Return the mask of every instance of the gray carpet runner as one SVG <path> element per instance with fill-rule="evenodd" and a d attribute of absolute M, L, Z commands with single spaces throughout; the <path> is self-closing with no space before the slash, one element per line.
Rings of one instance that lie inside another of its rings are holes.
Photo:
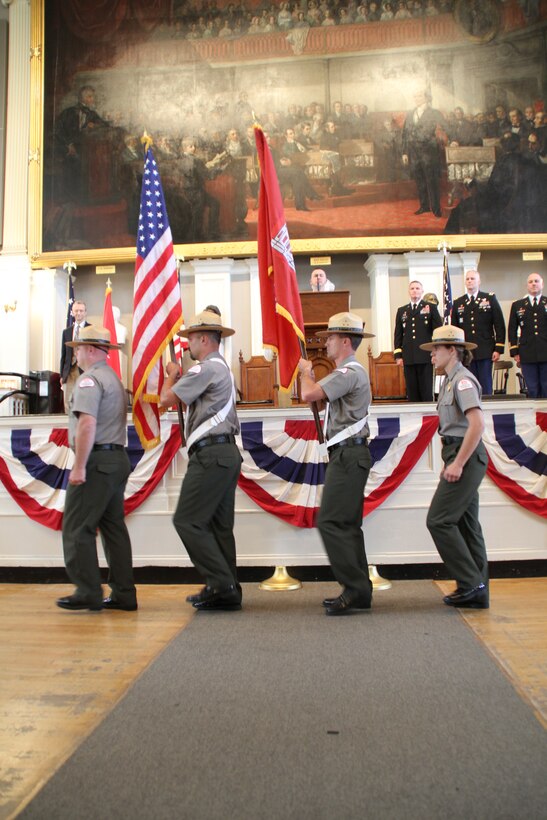
<path fill-rule="evenodd" d="M 201 613 L 171 642 L 117 706 L 43 788 L 19 817 L 42 820 L 52 818 L 193 818 L 197 820 L 282 820 L 286 818 L 338 820 L 459 818 L 483 820 L 547 818 L 547 734 L 456 611 L 443 606 L 439 590 L 429 581 L 396 581 L 391 591 L 376 593 L 373 611 L 334 618 L 325 617 L 319 603 L 325 595 L 337 594 L 337 584 L 306 584 L 301 592 L 265 593 L 244 584 L 244 611 L 232 613 Z"/>

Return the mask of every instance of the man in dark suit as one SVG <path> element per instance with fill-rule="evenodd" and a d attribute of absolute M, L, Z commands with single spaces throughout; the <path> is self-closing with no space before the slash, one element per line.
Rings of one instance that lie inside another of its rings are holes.
<path fill-rule="evenodd" d="M 108 126 L 107 122 L 101 118 L 95 109 L 95 89 L 90 86 L 83 86 L 79 91 L 77 104 L 71 106 L 62 111 L 55 124 L 55 141 L 58 152 L 62 156 L 63 170 L 63 196 L 71 200 L 81 201 L 85 197 L 86 193 L 82 176 L 82 159 L 81 155 L 83 139 L 94 129 Z"/>
<path fill-rule="evenodd" d="M 547 398 L 547 296 L 543 295 L 543 278 L 537 273 L 533 273 L 528 276 L 527 285 L 528 295 L 512 303 L 508 328 L 510 354 L 521 368 L 526 384 L 530 398 Z"/>
<path fill-rule="evenodd" d="M 433 330 L 443 324 L 436 305 L 423 300 L 423 286 L 417 280 L 409 283 L 409 293 L 411 301 L 397 310 L 394 337 L 394 355 L 397 365 L 404 366 L 404 370 L 408 402 L 433 401 L 433 370 L 430 358 L 425 351 L 420 350 L 420 345 L 431 341 Z"/>
<path fill-rule="evenodd" d="M 494 293 L 480 292 L 480 276 L 477 270 L 468 270 L 465 277 L 466 294 L 454 300 L 451 316 L 451 325 L 463 328 L 466 340 L 477 346 L 473 353 L 473 359 L 468 368 L 480 382 L 484 396 L 492 393 L 492 363 L 498 361 L 504 351 L 505 343 L 505 323 L 500 305 Z"/>
<path fill-rule="evenodd" d="M 187 207 L 185 237 L 186 241 L 197 242 L 208 240 L 217 241 L 220 235 L 220 201 L 206 189 L 206 181 L 212 179 L 219 175 L 227 159 L 227 154 L 218 154 L 210 161 L 206 163 L 196 156 L 196 148 L 195 141 L 191 136 L 182 140 L 182 154 L 179 164 L 179 183 L 183 199 Z M 204 226 L 204 213 L 208 208 L 208 227 Z"/>
<path fill-rule="evenodd" d="M 77 364 L 73 349 L 67 346 L 67 342 L 72 342 L 78 339 L 81 329 L 89 325 L 86 319 L 87 311 L 85 303 L 81 301 L 74 301 L 70 314 L 74 317 L 74 323 L 63 330 L 62 337 L 61 354 L 59 370 L 60 372 L 60 382 L 64 395 L 65 410 L 68 412 L 68 404 L 76 381 L 81 372 Z"/>
<path fill-rule="evenodd" d="M 427 92 L 420 92 L 415 95 L 416 107 L 408 113 L 404 124 L 402 138 L 402 163 L 409 166 L 412 177 L 416 183 L 419 201 L 419 207 L 415 214 L 431 212 L 438 217 L 442 216 L 440 201 L 440 179 L 441 171 L 440 146 L 437 136 L 437 126 L 446 131 L 446 123 L 441 112 L 431 107 L 431 95 Z"/>

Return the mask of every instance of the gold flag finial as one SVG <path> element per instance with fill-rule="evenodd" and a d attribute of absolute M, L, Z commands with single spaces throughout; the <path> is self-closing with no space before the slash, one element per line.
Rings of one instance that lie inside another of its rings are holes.
<path fill-rule="evenodd" d="M 147 152 L 149 148 L 153 145 L 153 140 L 151 136 L 147 133 L 146 129 L 145 129 L 142 136 L 140 140 L 144 147 L 145 154 Z"/>

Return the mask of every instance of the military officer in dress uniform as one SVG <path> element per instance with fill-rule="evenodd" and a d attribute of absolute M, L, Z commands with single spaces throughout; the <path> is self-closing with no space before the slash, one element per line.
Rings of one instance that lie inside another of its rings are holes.
<path fill-rule="evenodd" d="M 530 398 L 547 398 L 547 298 L 543 293 L 543 278 L 537 273 L 531 273 L 527 280 L 528 295 L 521 299 L 514 302 L 511 307 L 509 323 L 509 334 L 510 354 L 521 368 Z"/>
<path fill-rule="evenodd" d="M 166 409 L 180 401 L 186 409 L 186 440 L 189 460 L 173 522 L 193 564 L 204 578 L 207 585 L 198 593 L 186 598 L 199 611 L 241 610 L 241 588 L 237 580 L 235 539 L 233 534 L 235 493 L 242 460 L 234 438 L 240 430 L 235 404 L 235 384 L 228 365 L 219 352 L 220 339 L 232 335 L 235 331 L 222 325 L 222 316 L 211 310 L 205 310 L 191 319 L 190 325 L 178 333 L 188 339 L 190 356 L 196 362 L 182 377 L 178 365 L 170 362 L 167 366 L 167 375 L 160 397 L 160 405 Z"/>
<path fill-rule="evenodd" d="M 438 398 L 439 430 L 442 440 L 442 458 L 444 463 L 439 484 L 432 500 L 427 517 L 427 525 L 440 555 L 457 585 L 453 593 L 444 597 L 444 603 L 450 606 L 485 609 L 489 607 L 487 554 L 481 527 L 478 518 L 479 504 L 478 489 L 486 472 L 488 458 L 482 440 L 484 424 L 481 402 L 481 388 L 477 378 L 466 368 L 472 355 L 469 351 L 476 348 L 476 344 L 466 342 L 463 330 L 448 324 L 434 330 L 431 342 L 422 345 L 422 349 L 431 352 L 431 360 L 438 373 L 445 375 Z"/>
<path fill-rule="evenodd" d="M 441 325 L 442 321 L 436 305 L 423 299 L 423 285 L 415 280 L 409 283 L 409 293 L 411 301 L 397 310 L 394 337 L 394 355 L 397 365 L 404 366 L 404 370 L 408 402 L 433 401 L 433 371 L 428 354 L 422 351 L 420 345 L 431 340 L 433 330 Z"/>
<path fill-rule="evenodd" d="M 66 495 L 63 523 L 63 549 L 67 572 L 76 589 L 72 595 L 57 599 L 58 607 L 70 610 L 97 610 L 105 609 L 134 611 L 138 607 L 133 577 L 131 544 L 124 518 L 124 491 L 130 471 L 130 463 L 125 449 L 127 402 L 126 392 L 119 378 L 106 361 L 109 349 L 120 347 L 110 343 L 110 332 L 105 328 L 89 325 L 81 329 L 78 339 L 66 342 L 67 346 L 75 349 L 78 367 L 83 371 L 76 382 L 69 404 L 69 443 L 75 454 Z M 112 595 L 103 600 L 96 545 L 97 528 L 101 534 L 105 556 L 109 567 L 108 581 Z"/>
<path fill-rule="evenodd" d="M 362 527 L 364 491 L 371 465 L 371 459 L 367 440 L 369 433 L 367 418 L 371 397 L 368 374 L 355 357 L 355 352 L 363 338 L 374 335 L 364 332 L 363 321 L 355 314 L 343 312 L 330 317 L 327 330 L 317 334 L 326 337 L 327 356 L 335 362 L 336 368 L 316 384 L 310 360 L 301 359 L 299 365 L 301 377 L 301 396 L 306 401 L 328 400 L 325 423 L 329 461 L 317 524 L 336 579 L 343 588 L 341 595 L 323 602 L 327 615 L 342 615 L 356 609 L 371 609 L 372 585 L 370 581 Z"/>
<path fill-rule="evenodd" d="M 466 340 L 477 345 L 469 368 L 479 381 L 484 395 L 492 395 L 492 363 L 498 361 L 504 351 L 505 343 L 505 323 L 501 307 L 494 293 L 480 292 L 480 276 L 477 270 L 468 270 L 465 276 L 466 294 L 454 300 L 451 316 L 451 325 L 463 328 Z"/>

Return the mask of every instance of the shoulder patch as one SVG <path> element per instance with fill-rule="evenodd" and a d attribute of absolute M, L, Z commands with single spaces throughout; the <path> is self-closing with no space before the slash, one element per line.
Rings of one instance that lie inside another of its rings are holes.
<path fill-rule="evenodd" d="M 188 373 L 193 373 L 198 374 L 201 372 L 201 368 L 202 369 L 200 364 L 196 364 L 189 368 Z"/>
<path fill-rule="evenodd" d="M 97 385 L 96 384 L 95 380 L 89 377 L 87 377 L 80 380 L 79 385 L 80 388 L 87 388 L 94 387 Z"/>
<path fill-rule="evenodd" d="M 339 373 L 346 373 L 348 372 L 348 368 L 346 367 L 338 367 L 336 368 Z"/>
<path fill-rule="evenodd" d="M 474 385 L 472 381 L 466 378 L 464 378 L 459 381 L 457 386 L 459 391 L 462 391 L 468 389 L 472 389 Z"/>

